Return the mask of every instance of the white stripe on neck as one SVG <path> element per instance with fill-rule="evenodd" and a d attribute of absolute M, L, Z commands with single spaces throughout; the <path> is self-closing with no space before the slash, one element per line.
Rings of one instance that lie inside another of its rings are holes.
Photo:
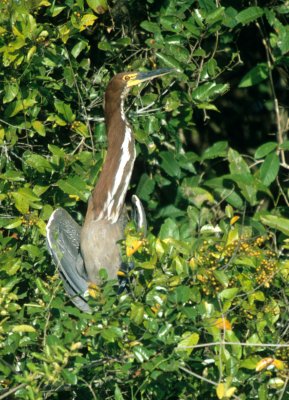
<path fill-rule="evenodd" d="M 135 157 L 135 151 L 134 146 L 132 154 L 130 152 L 130 145 L 132 138 L 132 130 L 125 119 L 125 115 L 123 111 L 123 98 L 121 104 L 121 117 L 124 117 L 125 127 L 125 131 L 124 140 L 121 147 L 121 152 L 118 169 L 117 169 L 112 188 L 107 194 L 107 198 L 102 211 L 99 215 L 97 221 L 106 217 L 111 223 L 115 223 L 119 217 L 120 212 L 123 205 L 124 200 L 128 187 L 133 169 Z M 116 207 L 115 206 L 116 199 L 116 195 L 120 187 L 123 187 L 119 195 Z M 125 176 L 124 174 L 126 167 L 131 164 Z M 113 208 L 115 210 L 113 213 Z"/>

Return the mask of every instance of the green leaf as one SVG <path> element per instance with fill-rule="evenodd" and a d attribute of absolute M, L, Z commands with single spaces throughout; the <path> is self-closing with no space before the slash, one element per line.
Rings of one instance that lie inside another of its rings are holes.
<path fill-rule="evenodd" d="M 242 356 L 242 348 L 241 344 L 233 344 L 235 345 L 231 345 L 232 353 L 236 358 L 240 360 Z M 238 337 L 235 334 L 233 330 L 226 330 L 225 335 L 225 339 L 229 342 L 233 342 L 238 343 L 239 341 Z"/>
<path fill-rule="evenodd" d="M 205 150 L 202 156 L 202 160 L 204 160 L 213 159 L 219 157 L 223 157 L 227 155 L 228 142 L 224 141 L 219 141 L 221 142 L 217 142 L 213 145 Z"/>
<path fill-rule="evenodd" d="M 254 157 L 255 159 L 259 159 L 262 158 L 270 153 L 275 150 L 276 150 L 277 146 L 276 142 L 267 142 L 260 146 L 256 151 Z"/>
<path fill-rule="evenodd" d="M 82 31 L 88 27 L 93 25 L 95 21 L 96 21 L 98 17 L 92 14 L 86 14 L 82 16 L 80 22 L 78 26 L 80 31 Z"/>
<path fill-rule="evenodd" d="M 268 390 L 269 392 L 268 383 L 268 382 L 265 383 L 260 385 L 258 389 L 258 400 L 268 400 L 269 395 Z M 258 362 L 260 359 L 259 357 L 259 359 Z"/>
<path fill-rule="evenodd" d="M 243 195 L 246 199 L 251 205 L 255 205 L 257 201 L 256 197 L 258 188 L 256 179 L 251 174 L 245 173 L 241 173 L 237 174 L 225 175 L 226 178 L 231 179 L 232 179 L 241 190 Z"/>
<path fill-rule="evenodd" d="M 16 274 L 17 273 L 19 273 L 19 269 L 21 268 L 21 261 L 20 259 L 16 260 L 14 259 L 12 259 L 7 262 L 6 263 L 5 268 L 6 266 L 6 271 L 7 275 L 12 276 Z"/>
<path fill-rule="evenodd" d="M 124 397 L 123 397 L 120 389 L 118 385 L 116 384 L 115 383 L 114 399 L 117 400 L 124 400 Z"/>
<path fill-rule="evenodd" d="M 31 244 L 25 244 L 27 245 L 22 245 L 21 248 L 22 251 L 27 251 L 29 254 L 32 260 L 34 260 L 42 255 L 42 251 L 36 246 Z"/>
<path fill-rule="evenodd" d="M 72 372 L 67 369 L 63 369 L 61 372 L 61 374 L 63 377 L 65 382 L 71 385 L 76 385 L 77 383 L 77 375 L 76 375 Z"/>
<path fill-rule="evenodd" d="M 12 330 L 13 332 L 26 333 L 32 333 L 36 332 L 36 330 L 33 326 L 29 325 L 28 325 L 22 324 L 24 325 L 17 325 L 13 326 Z"/>
<path fill-rule="evenodd" d="M 54 6 L 52 9 L 52 17 L 55 17 L 61 13 L 66 7 L 64 6 Z"/>
<path fill-rule="evenodd" d="M 87 126 L 82 122 L 80 121 L 74 121 L 74 122 L 71 127 L 71 128 L 82 136 L 85 137 L 89 137 L 89 134 Z"/>
<path fill-rule="evenodd" d="M 241 368 L 247 368 L 245 369 L 255 370 L 257 364 L 260 360 L 260 357 L 258 356 L 251 356 L 242 360 L 240 364 Z"/>
<path fill-rule="evenodd" d="M 64 103 L 64 102 L 59 100 L 55 100 L 54 104 L 55 108 L 57 111 L 63 118 L 66 122 L 71 123 L 75 120 L 75 113 L 74 115 L 69 104 Z"/>
<path fill-rule="evenodd" d="M 184 41 L 184 37 L 180 35 L 168 35 L 164 37 L 166 43 L 172 45 L 177 45 L 181 46 Z"/>
<path fill-rule="evenodd" d="M 44 126 L 42 122 L 36 120 L 32 122 L 32 126 L 36 131 L 39 135 L 45 137 L 46 135 L 45 127 Z"/>
<path fill-rule="evenodd" d="M 172 152 L 164 151 L 160 153 L 160 156 L 162 160 L 161 165 L 161 167 L 169 176 L 174 177 L 179 177 L 181 172 L 179 165 L 179 164 L 175 158 L 174 154 Z"/>
<path fill-rule="evenodd" d="M 159 235 L 160 240 L 161 239 L 165 239 L 171 237 L 175 239 L 179 239 L 179 230 L 177 225 L 175 221 L 169 218 L 167 218 L 164 223 L 165 224 L 162 224 Z"/>
<path fill-rule="evenodd" d="M 28 99 L 21 100 L 17 100 L 12 103 L 10 103 L 5 111 L 5 116 L 10 118 L 15 116 L 20 112 L 24 110 L 26 110 L 30 108 L 38 102 L 33 98 L 26 98 Z"/>
<path fill-rule="evenodd" d="M 71 53 L 75 59 L 76 58 L 77 58 L 82 51 L 86 48 L 88 47 L 88 46 L 87 42 L 86 42 L 82 40 L 80 41 L 72 48 Z"/>
<path fill-rule="evenodd" d="M 62 24 L 58 29 L 60 37 L 63 43 L 66 43 L 69 38 L 71 33 L 71 29 L 68 24 Z"/>
<path fill-rule="evenodd" d="M 213 111 L 220 112 L 217 107 L 213 104 L 207 102 L 205 103 L 201 103 L 197 104 L 197 108 L 200 109 L 205 110 L 209 110 Z"/>
<path fill-rule="evenodd" d="M 287 27 L 283 29 L 282 30 L 280 37 L 279 35 L 280 40 L 278 43 L 278 45 L 282 53 L 282 55 L 286 55 L 289 51 L 289 35 L 288 24 Z"/>
<path fill-rule="evenodd" d="M 214 269 L 213 274 L 218 281 L 225 287 L 227 287 L 229 284 L 229 279 L 225 272 L 220 270 L 215 270 Z"/>
<path fill-rule="evenodd" d="M 98 42 L 98 48 L 103 51 L 107 51 L 109 52 L 114 50 L 114 48 L 109 42 L 105 41 L 102 41 Z"/>
<path fill-rule="evenodd" d="M 205 202 L 213 204 L 212 203 L 214 202 L 214 198 L 211 193 L 204 189 L 200 187 L 193 187 L 185 183 L 190 183 L 186 180 L 184 180 L 181 188 L 184 196 L 186 198 L 192 203 L 196 205 L 199 209 Z"/>
<path fill-rule="evenodd" d="M 123 333 L 121 329 L 118 327 L 113 326 L 111 327 L 102 329 L 101 332 L 101 336 L 108 342 L 115 342 L 116 339 L 119 339 L 123 337 Z"/>
<path fill-rule="evenodd" d="M 268 65 L 265 63 L 259 63 L 248 72 L 241 80 L 238 86 L 241 88 L 249 87 L 257 84 L 264 80 L 269 76 L 269 72 Z"/>
<path fill-rule="evenodd" d="M 12 195 L 14 199 L 15 203 L 15 207 L 23 214 L 27 214 L 29 210 L 29 201 L 26 199 L 25 194 L 17 193 L 18 192 L 13 192 Z"/>
<path fill-rule="evenodd" d="M 92 10 L 98 14 L 102 14 L 106 12 L 108 8 L 107 1 L 105 0 L 86 0 L 88 5 Z"/>
<path fill-rule="evenodd" d="M 131 44 L 132 42 L 131 38 L 129 37 L 121 37 L 123 38 L 119 38 L 116 42 L 117 45 L 122 46 L 127 46 Z"/>
<path fill-rule="evenodd" d="M 4 85 L 4 91 L 3 104 L 8 103 L 14 100 L 18 93 L 19 89 L 18 83 L 16 82 L 10 82 Z"/>
<path fill-rule="evenodd" d="M 246 174 L 250 175 L 251 174 L 250 169 L 249 167 L 240 154 L 236 151 L 232 149 L 229 149 L 228 154 L 228 158 L 230 170 L 231 174 Z"/>
<path fill-rule="evenodd" d="M 24 155 L 24 160 L 25 164 L 41 173 L 48 171 L 50 172 L 54 170 L 52 166 L 48 160 L 42 156 L 38 154 L 34 154 L 30 152 L 26 152 Z"/>
<path fill-rule="evenodd" d="M 218 7 L 218 8 L 208 14 L 205 19 L 207 24 L 212 25 L 218 22 L 221 22 L 223 19 L 225 11 L 225 8 L 223 7 Z"/>
<path fill-rule="evenodd" d="M 31 189 L 23 187 L 25 188 L 19 188 L 18 192 L 13 192 L 11 193 L 15 201 L 15 205 L 18 210 L 23 214 L 24 214 L 28 213 L 30 205 L 34 208 L 41 208 L 41 205 L 37 204 L 40 200 L 33 192 Z"/>
<path fill-rule="evenodd" d="M 140 25 L 143 29 L 149 32 L 155 33 L 159 33 L 160 32 L 160 28 L 159 24 L 153 22 L 147 21 L 142 21 Z"/>
<path fill-rule="evenodd" d="M 235 18 L 238 22 L 244 25 L 256 20 L 257 19 L 261 17 L 264 13 L 263 9 L 259 7 L 255 6 L 257 7 L 249 7 L 244 10 L 243 10 L 236 15 Z"/>
<path fill-rule="evenodd" d="M 58 187 L 66 193 L 72 196 L 76 196 L 80 198 L 81 200 L 86 201 L 87 201 L 90 194 L 90 193 L 84 181 L 79 177 L 77 176 L 73 176 L 75 177 L 69 177 L 65 180 L 60 179 L 57 183 Z"/>
<path fill-rule="evenodd" d="M 188 333 L 183 334 L 182 337 L 183 338 L 179 343 L 176 349 L 176 351 L 182 351 L 186 352 L 187 355 L 190 355 L 193 350 L 193 348 L 199 341 L 199 334 L 194 332 L 195 333 L 191 333 L 191 334 L 187 332 Z"/>
<path fill-rule="evenodd" d="M 230 300 L 234 298 L 239 291 L 239 289 L 237 288 L 228 288 L 230 289 L 225 289 L 218 294 L 218 297 L 223 300 L 226 299 L 226 300 Z"/>
<path fill-rule="evenodd" d="M 24 181 L 25 179 L 22 172 L 19 171 L 9 170 L 2 174 L 0 174 L 0 179 L 6 180 L 9 181 Z"/>
<path fill-rule="evenodd" d="M 142 363 L 147 360 L 149 360 L 150 356 L 150 352 L 144 347 L 140 346 L 136 346 L 133 348 L 133 352 L 137 360 L 141 363 Z"/>
<path fill-rule="evenodd" d="M 281 389 L 285 384 L 285 380 L 282 379 L 278 377 L 273 378 L 269 379 L 268 384 L 269 387 L 275 389 Z"/>
<path fill-rule="evenodd" d="M 144 308 L 143 304 L 140 303 L 136 303 L 131 305 L 131 309 L 130 318 L 136 325 L 141 325 L 143 321 L 144 315 Z"/>
<path fill-rule="evenodd" d="M 183 25 L 192 37 L 198 38 L 200 36 L 201 32 L 201 30 L 204 26 L 204 25 L 200 19 L 198 21 L 199 23 L 197 24 L 192 20 L 183 21 Z"/>
<path fill-rule="evenodd" d="M 243 200 L 241 196 L 235 191 L 231 189 L 223 188 L 219 187 L 214 190 L 219 196 L 222 199 L 226 199 L 227 202 L 237 209 L 242 209 L 243 205 Z"/>
<path fill-rule="evenodd" d="M 52 154 L 61 158 L 64 158 L 66 153 L 65 152 L 63 149 L 55 145 L 49 144 L 48 143 L 48 148 Z"/>
<path fill-rule="evenodd" d="M 190 54 L 188 50 L 185 47 L 176 45 L 170 45 L 167 49 L 167 50 L 170 54 L 172 56 L 178 60 L 180 62 L 184 63 L 188 62 L 189 58 L 190 58 Z"/>
<path fill-rule="evenodd" d="M 189 287 L 183 285 L 176 287 L 176 288 L 172 294 L 171 293 L 170 300 L 173 301 L 175 303 L 183 304 L 189 301 L 191 297 L 191 290 Z"/>
<path fill-rule="evenodd" d="M 182 69 L 181 65 L 177 59 L 169 55 L 163 54 L 165 53 L 156 52 L 156 56 L 167 66 L 171 68 L 175 68 L 179 71 L 182 71 Z"/>
<path fill-rule="evenodd" d="M 15 218 L 17 219 L 10 220 L 10 222 L 6 225 L 3 226 L 7 229 L 13 229 L 17 227 L 22 225 L 22 220 L 19 218 Z"/>
<path fill-rule="evenodd" d="M 269 186 L 276 178 L 278 174 L 280 165 L 280 161 L 278 156 L 275 152 L 270 154 L 265 158 L 265 160 L 260 169 L 260 177 L 262 181 L 262 182 L 265 186 Z"/>
<path fill-rule="evenodd" d="M 281 144 L 280 143 L 279 148 L 285 150 L 289 150 L 289 141 L 287 140 L 285 141 Z"/>
<path fill-rule="evenodd" d="M 195 100 L 199 102 L 206 102 L 214 99 L 219 96 L 224 94 L 225 93 L 229 90 L 229 84 L 216 84 L 216 82 L 208 82 L 199 86 L 193 91 L 192 96 L 193 100 Z"/>
<path fill-rule="evenodd" d="M 278 230 L 282 232 L 286 235 L 289 236 L 289 219 L 288 219 L 274 215 L 269 214 L 267 215 L 262 215 L 260 218 L 261 222 L 270 227 L 271 228 Z"/>
<path fill-rule="evenodd" d="M 150 199 L 150 195 L 153 193 L 155 186 L 155 181 L 146 174 L 144 172 L 141 177 L 140 179 L 136 190 L 136 194 L 142 199 L 147 201 Z"/>
<path fill-rule="evenodd" d="M 171 16 L 161 16 L 160 21 L 160 23 L 165 31 L 170 31 L 174 33 L 179 33 L 182 28 L 182 26 L 181 22 L 178 17 L 169 15 Z"/>

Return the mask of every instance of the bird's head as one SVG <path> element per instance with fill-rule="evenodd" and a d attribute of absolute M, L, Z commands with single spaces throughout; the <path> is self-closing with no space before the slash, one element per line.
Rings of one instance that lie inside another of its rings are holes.
<path fill-rule="evenodd" d="M 174 69 L 168 68 L 164 68 L 146 72 L 123 72 L 118 74 L 113 77 L 108 86 L 107 91 L 113 90 L 115 92 L 120 91 L 126 95 L 131 87 L 141 84 L 142 82 L 149 81 L 153 79 L 167 74 L 175 70 Z"/>
<path fill-rule="evenodd" d="M 124 82 L 125 86 L 129 88 L 140 84 L 143 82 L 152 80 L 153 79 L 167 74 L 175 70 L 168 68 L 161 68 L 163 69 L 159 69 L 147 72 L 132 72 L 124 73 L 120 74 L 120 79 Z"/>

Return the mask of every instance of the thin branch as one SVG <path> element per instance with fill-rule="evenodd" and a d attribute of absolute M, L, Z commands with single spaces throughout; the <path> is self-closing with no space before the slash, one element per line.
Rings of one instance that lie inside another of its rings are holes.
<path fill-rule="evenodd" d="M 208 379 L 203 376 L 196 373 L 184 367 L 180 366 L 179 365 L 179 369 L 187 373 L 188 374 L 193 376 L 199 379 L 212 385 L 217 386 L 220 384 L 216 382 Z M 237 400 L 239 400 L 241 399 L 237 396 L 233 394 L 232 397 Z"/>
<path fill-rule="evenodd" d="M 219 341 L 217 342 L 212 342 L 194 345 L 192 346 L 180 346 L 177 348 L 182 349 L 192 349 L 208 347 L 220 346 L 229 345 L 237 345 L 245 347 L 262 347 L 271 348 L 269 347 L 278 348 L 289 348 L 289 344 L 280 344 L 258 343 L 254 343 L 234 342 Z"/>
<path fill-rule="evenodd" d="M 214 381 L 208 379 L 203 376 L 200 375 L 184 367 L 180 366 L 179 365 L 179 369 L 201 380 L 211 384 L 215 386 L 218 386 L 218 383 Z"/>
<path fill-rule="evenodd" d="M 289 206 L 289 202 L 285 193 L 286 192 L 284 192 L 279 180 L 278 176 L 277 175 L 276 181 L 281 194 L 288 208 Z"/>
<path fill-rule="evenodd" d="M 50 320 L 51 314 L 50 310 L 51 304 L 54 299 L 59 288 L 62 282 L 60 280 L 59 282 L 54 289 L 49 302 L 46 308 L 47 314 L 44 328 L 43 333 L 43 346 L 47 345 L 46 344 L 46 342 L 47 332 Z"/>
<path fill-rule="evenodd" d="M 76 88 L 81 106 L 81 107 L 86 118 L 85 123 L 89 133 L 92 146 L 92 150 L 93 156 L 95 153 L 95 149 L 93 136 L 91 128 L 89 121 L 87 111 L 86 113 L 86 108 L 82 97 L 80 91 L 77 80 L 76 80 L 73 68 L 70 57 L 69 53 L 66 48 L 66 56 L 68 60 L 70 67 L 73 73 L 73 78 L 74 84 Z"/>
<path fill-rule="evenodd" d="M 23 383 L 7 391 L 3 394 L 1 395 L 0 393 L 0 400 L 1 400 L 13 394 L 18 390 L 26 386 L 27 384 L 28 383 Z"/>
<path fill-rule="evenodd" d="M 24 127 L 24 128 L 20 126 L 14 125 L 10 123 L 7 122 L 7 121 L 0 119 L 0 123 L 2 123 L 3 124 L 19 130 L 22 131 L 20 130 L 24 130 L 26 132 L 33 132 L 34 134 L 34 130 Z"/>
<path fill-rule="evenodd" d="M 281 124 L 281 120 L 279 104 L 276 93 L 274 85 L 273 77 L 272 73 L 273 67 L 271 60 L 272 58 L 274 63 L 273 55 L 270 53 L 270 45 L 268 42 L 267 38 L 264 34 L 260 25 L 257 21 L 256 25 L 260 32 L 262 37 L 262 42 L 265 49 L 267 62 L 270 87 L 272 94 L 273 100 L 276 119 L 277 135 L 277 141 L 279 146 L 283 144 L 284 141 L 283 136 L 283 130 Z M 278 152 L 279 152 L 281 160 L 281 164 L 284 168 L 289 169 L 289 165 L 286 163 L 285 154 L 284 150 L 279 148 Z"/>
<path fill-rule="evenodd" d="M 86 380 L 81 377 L 78 378 L 78 379 L 84 382 L 91 393 L 92 395 L 94 400 L 97 400 L 97 398 L 95 394 L 91 384 L 86 381 Z"/>
<path fill-rule="evenodd" d="M 282 400 L 283 397 L 285 393 L 286 388 L 288 384 L 289 378 L 289 376 L 287 376 L 285 381 L 281 392 L 278 398 L 278 400 Z"/>

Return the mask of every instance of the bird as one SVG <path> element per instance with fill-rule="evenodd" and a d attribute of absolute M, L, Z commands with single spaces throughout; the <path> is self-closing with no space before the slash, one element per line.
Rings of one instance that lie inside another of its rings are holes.
<path fill-rule="evenodd" d="M 65 290 L 72 301 L 81 311 L 90 312 L 90 307 L 87 301 L 87 295 L 90 285 L 96 285 L 100 283 L 99 272 L 101 268 L 106 268 L 109 279 L 116 279 L 123 265 L 118 241 L 123 239 L 125 226 L 127 222 L 127 213 L 125 203 L 125 199 L 131 177 L 136 156 L 135 143 L 132 128 L 126 118 L 124 106 L 125 100 L 131 88 L 142 83 L 167 74 L 174 70 L 170 68 L 162 68 L 146 72 L 125 72 L 119 73 L 112 78 L 105 90 L 104 109 L 108 146 L 106 155 L 99 178 L 89 199 L 84 223 L 82 227 L 75 221 L 65 209 L 59 208 L 52 213 L 48 221 L 46 231 L 47 247 L 59 271 Z M 146 218 L 143 206 L 139 198 L 134 194 L 131 199 L 135 210 L 137 229 L 146 231 Z"/>

